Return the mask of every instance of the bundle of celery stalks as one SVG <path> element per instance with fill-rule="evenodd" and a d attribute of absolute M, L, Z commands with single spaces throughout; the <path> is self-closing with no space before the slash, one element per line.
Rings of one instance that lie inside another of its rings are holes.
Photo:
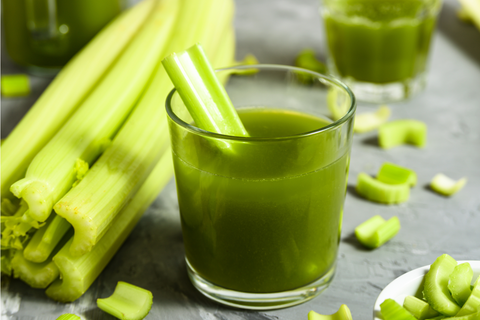
<path fill-rule="evenodd" d="M 233 0 L 144 0 L 115 19 L 66 65 L 18 125 L 1 145 L 2 247 L 1 267 L 3 273 L 20 279 L 35 288 L 46 288 L 46 295 L 55 300 L 65 302 L 74 301 L 85 292 L 109 262 L 145 211 L 173 175 L 173 170 L 164 104 L 167 95 L 173 86 L 161 63 L 162 59 L 171 52 L 181 51 L 200 41 L 214 67 L 230 66 L 234 61 Z"/>

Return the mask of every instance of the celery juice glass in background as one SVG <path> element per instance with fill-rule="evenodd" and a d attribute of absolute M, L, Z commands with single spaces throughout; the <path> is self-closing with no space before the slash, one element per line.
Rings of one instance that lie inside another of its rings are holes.
<path fill-rule="evenodd" d="M 181 99 L 174 89 L 168 98 L 166 104 L 170 130 L 177 188 L 188 274 L 195 287 L 208 297 L 225 304 L 250 309 L 272 309 L 301 303 L 319 294 L 328 286 L 334 274 L 339 241 L 350 153 L 355 102 L 353 95 L 347 87 L 337 80 L 305 70 L 283 66 L 257 65 L 218 70 L 217 75 L 222 79 L 229 79 L 225 88 L 251 137 L 235 137 L 208 132 L 195 127 Z M 338 122 L 331 120 L 327 97 L 334 90 L 337 102 L 344 106 L 345 113 Z"/>
<path fill-rule="evenodd" d="M 123 7 L 123 0 L 2 0 L 2 6 L 6 48 L 11 59 L 18 64 L 25 67 L 31 72 L 38 74 L 55 74 L 68 60 L 94 37 L 106 24 L 120 13 Z"/>
<path fill-rule="evenodd" d="M 427 63 L 432 35 L 435 28 L 436 18 L 441 6 L 441 0 L 323 0 L 321 10 L 324 22 L 329 53 L 329 67 L 332 73 L 340 77 L 352 90 L 358 99 L 373 102 L 382 102 L 400 100 L 407 98 L 423 89 L 426 84 Z"/>

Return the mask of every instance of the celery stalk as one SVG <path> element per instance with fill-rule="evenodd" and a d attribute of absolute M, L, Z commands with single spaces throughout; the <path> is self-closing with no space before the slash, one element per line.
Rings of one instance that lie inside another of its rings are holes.
<path fill-rule="evenodd" d="M 462 316 L 464 316 L 475 313 L 480 310 L 480 275 L 476 280 L 474 284 L 470 294 L 465 302 L 462 307 L 455 316 L 457 317 Z"/>
<path fill-rule="evenodd" d="M 410 188 L 407 183 L 399 184 L 388 184 L 384 182 L 377 180 L 365 173 L 359 173 L 357 180 L 356 190 L 358 194 L 367 199 L 373 201 L 381 203 L 389 204 L 393 204 L 405 202 L 409 199 L 410 192 Z"/>
<path fill-rule="evenodd" d="M 53 262 L 51 258 L 41 263 L 36 263 L 29 261 L 25 259 L 22 250 L 17 250 L 11 262 L 11 265 L 13 270 L 14 278 L 18 278 L 33 288 L 45 288 L 49 285 L 55 280 L 59 277 L 59 270 Z"/>
<path fill-rule="evenodd" d="M 405 119 L 403 120 L 398 120 L 385 123 L 379 127 L 379 132 L 378 141 L 381 148 L 387 149 L 404 144 L 412 144 L 422 149 L 426 144 L 427 134 L 427 127 L 425 123 L 417 120 L 409 119 Z"/>
<path fill-rule="evenodd" d="M 463 306 L 472 292 L 471 287 L 471 283 L 473 276 L 473 271 L 469 263 L 463 263 L 456 266 L 452 272 L 449 277 L 448 288 L 452 296 L 459 306 Z"/>
<path fill-rule="evenodd" d="M 480 4 L 478 1 L 472 0 L 459 0 L 469 17 L 475 24 L 480 31 Z"/>
<path fill-rule="evenodd" d="M 337 312 L 333 314 L 329 315 L 325 315 L 319 314 L 311 310 L 308 314 L 308 320 L 352 320 L 352 317 L 351 312 L 347 305 L 343 304 L 342 304 Z"/>
<path fill-rule="evenodd" d="M 27 74 L 13 74 L 11 75 L 1 75 L 1 95 L 5 97 L 11 97 L 26 96 L 30 94 L 30 82 Z"/>
<path fill-rule="evenodd" d="M 363 133 L 371 131 L 378 128 L 383 124 L 387 122 L 391 114 L 391 110 L 386 105 L 382 105 L 374 112 L 363 113 L 355 115 L 354 130 L 355 133 Z"/>
<path fill-rule="evenodd" d="M 66 233 L 71 229 L 70 223 L 63 218 L 55 214 L 50 216 L 46 225 L 41 228 L 37 231 L 35 233 L 25 248 L 23 253 L 25 258 L 26 259 L 33 262 L 40 263 L 44 262 L 50 255 Z"/>
<path fill-rule="evenodd" d="M 406 296 L 404 302 L 403 307 L 419 320 L 429 319 L 434 317 L 439 316 L 439 313 L 432 309 L 427 302 L 418 298 L 414 296 Z"/>
<path fill-rule="evenodd" d="M 455 181 L 442 173 L 438 173 L 440 174 L 435 175 L 430 184 L 431 189 L 442 195 L 446 196 L 450 196 L 461 190 L 465 185 L 468 179 L 464 178 L 457 181 Z"/>
<path fill-rule="evenodd" d="M 373 249 L 379 247 L 391 239 L 397 234 L 400 229 L 400 223 L 397 217 L 395 216 L 390 219 L 386 222 L 380 215 L 376 215 L 361 224 L 355 228 L 355 234 L 360 243 L 361 243 L 367 247 Z"/>
<path fill-rule="evenodd" d="M 46 221 L 54 205 L 72 186 L 76 179 L 75 164 L 78 158 L 90 164 L 103 152 L 106 144 L 116 133 L 132 109 L 150 78 L 166 43 L 170 38 L 179 6 L 177 1 L 160 0 L 157 4 L 153 12 L 125 52 L 99 85 L 87 98 L 76 112 L 53 138 L 33 159 L 27 170 L 25 178 L 18 181 L 11 186 L 11 190 L 14 195 L 23 199 L 28 203 L 30 216 L 39 221 Z"/>
<path fill-rule="evenodd" d="M 130 320 L 140 320 L 145 318 L 151 309 L 153 302 L 153 296 L 150 291 L 134 285 L 119 280 L 114 292 L 110 297 L 102 299 L 97 299 L 97 306 L 102 310 L 110 314 L 119 319 Z"/>
<path fill-rule="evenodd" d="M 152 81 L 132 114 L 116 136 L 112 143 L 77 186 L 73 188 L 54 206 L 54 210 L 60 215 L 66 218 L 75 228 L 75 234 L 70 251 L 72 255 L 78 256 L 90 251 L 111 225 L 112 221 L 126 202 L 131 198 L 151 171 L 169 143 L 168 131 L 165 108 L 159 106 L 159 101 L 165 101 L 172 85 L 165 71 L 163 65 L 159 64 Z M 197 30 L 193 32 L 187 32 L 167 45 L 165 52 L 170 52 L 184 48 L 201 38 L 212 37 L 209 30 L 202 26 L 215 25 L 206 20 L 213 13 L 220 14 L 219 9 L 214 0 L 212 4 L 184 1 L 181 7 L 180 14 L 175 25 L 175 30 Z M 231 51 L 224 54 L 214 54 L 214 62 L 225 57 L 232 61 L 234 44 L 221 45 L 218 51 L 225 47 Z M 227 9 L 226 4 L 233 4 L 228 1 L 215 1 Z"/>
<path fill-rule="evenodd" d="M 59 269 L 63 279 L 56 280 L 46 291 L 46 294 L 51 298 L 58 301 L 67 302 L 73 301 L 80 297 L 89 287 L 115 254 L 129 234 L 148 206 L 154 201 L 158 194 L 172 177 L 173 173 L 173 163 L 171 155 L 171 150 L 166 150 L 152 172 L 137 193 L 132 199 L 122 210 L 117 216 L 111 227 L 102 238 L 97 245 L 95 245 L 91 251 L 79 257 L 75 257 L 71 255 L 69 250 L 72 239 L 54 256 L 53 260 Z"/>
<path fill-rule="evenodd" d="M 382 165 L 377 175 L 377 180 L 390 184 L 402 184 L 406 183 L 411 187 L 415 186 L 417 182 L 417 175 L 413 170 L 390 163 L 387 162 Z"/>
<path fill-rule="evenodd" d="M 452 316 L 456 315 L 460 308 L 451 296 L 447 286 L 449 280 L 449 276 L 453 271 L 457 263 L 452 257 L 446 254 L 443 254 L 431 265 L 429 270 L 425 277 L 424 290 L 424 297 L 433 309 L 445 315 Z"/>
<path fill-rule="evenodd" d="M 54 136 L 82 102 L 97 85 L 122 53 L 151 11 L 154 0 L 145 0 L 127 11 L 114 20 L 86 45 L 61 71 L 29 111 L 1 145 L 2 154 L 1 161 L 2 174 L 1 179 L 1 199 L 14 199 L 9 190 L 10 186 L 24 175 L 29 163 L 47 142 Z"/>
<path fill-rule="evenodd" d="M 162 62 L 166 70 L 197 126 L 202 129 L 208 131 L 227 135 L 238 136 L 248 136 L 248 134 L 223 86 L 217 77 L 204 52 L 201 46 L 197 44 L 185 51 L 178 54 L 174 53 L 164 59 Z"/>
<path fill-rule="evenodd" d="M 394 300 L 392 299 L 387 299 L 381 304 L 380 305 L 381 311 L 384 320 L 416 320 L 416 318 Z"/>
<path fill-rule="evenodd" d="M 78 316 L 73 314 L 64 314 L 62 315 L 55 320 L 80 320 L 82 319 Z"/>

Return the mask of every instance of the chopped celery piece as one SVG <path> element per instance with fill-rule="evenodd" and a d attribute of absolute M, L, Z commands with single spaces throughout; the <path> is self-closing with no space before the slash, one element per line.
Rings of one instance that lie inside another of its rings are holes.
<path fill-rule="evenodd" d="M 456 320 L 480 320 L 480 309 L 478 312 L 472 313 L 467 315 L 450 317 L 445 317 L 441 319 Z"/>
<path fill-rule="evenodd" d="M 480 275 L 476 280 L 472 289 L 471 293 L 466 301 L 460 310 L 455 316 L 457 317 L 459 316 L 463 316 L 467 315 L 480 311 Z"/>
<path fill-rule="evenodd" d="M 355 115 L 354 132 L 359 133 L 363 133 L 368 132 L 374 130 L 378 128 L 383 124 L 387 122 L 391 115 L 391 111 L 389 107 L 385 105 L 382 105 L 374 112 L 363 113 Z"/>
<path fill-rule="evenodd" d="M 417 182 L 417 175 L 413 170 L 390 163 L 387 162 L 382 165 L 377 175 L 377 180 L 390 184 L 407 184 L 411 187 L 415 186 Z"/>
<path fill-rule="evenodd" d="M 308 320 L 352 320 L 352 317 L 351 312 L 347 305 L 343 304 L 342 304 L 337 312 L 333 314 L 329 315 L 325 315 L 319 314 L 313 311 L 313 310 L 308 313 Z"/>
<path fill-rule="evenodd" d="M 57 280 L 48 287 L 46 291 L 47 296 L 57 301 L 66 302 L 70 302 L 79 298 L 90 286 L 105 267 L 130 233 L 148 206 L 154 201 L 158 194 L 172 177 L 173 173 L 173 162 L 170 149 L 168 149 L 156 165 L 152 172 L 132 199 L 121 211 L 114 220 L 111 227 L 94 247 L 91 251 L 79 257 L 75 257 L 71 255 L 69 250 L 72 239 L 63 246 L 53 259 L 60 271 L 62 278 Z"/>
<path fill-rule="evenodd" d="M 30 82 L 27 74 L 15 74 L 13 75 L 1 75 L 1 95 L 5 97 L 13 97 L 26 96 L 30 94 Z"/>
<path fill-rule="evenodd" d="M 164 59 L 162 62 L 169 76 L 196 124 L 200 128 L 207 131 L 234 136 L 249 136 L 243 125 L 224 87 L 221 83 L 216 75 L 201 46 L 197 44 L 182 53 L 173 53 Z"/>
<path fill-rule="evenodd" d="M 73 58 L 64 67 L 1 145 L 2 154 L 1 159 L 1 199 L 14 198 L 9 189 L 14 182 L 23 177 L 29 164 L 34 157 L 60 129 L 95 87 L 97 87 L 107 73 L 115 63 L 136 34 L 152 10 L 154 0 L 145 0 L 126 11 L 104 28 Z"/>
<path fill-rule="evenodd" d="M 452 272 L 449 277 L 448 288 L 452 296 L 459 306 L 463 306 L 472 292 L 471 288 L 471 284 L 473 276 L 473 271 L 469 263 L 463 263 L 456 266 Z"/>
<path fill-rule="evenodd" d="M 383 319 L 386 320 L 416 320 L 416 318 L 404 308 L 394 300 L 392 299 L 387 299 L 382 303 L 380 304 L 381 314 L 383 315 Z"/>
<path fill-rule="evenodd" d="M 171 89 L 171 82 L 162 64 L 158 64 L 155 74 L 132 114 L 117 134 L 108 149 L 103 153 L 80 183 L 55 204 L 54 209 L 58 214 L 66 218 L 75 227 L 75 235 L 70 251 L 75 256 L 79 256 L 91 250 L 109 228 L 114 218 L 125 204 L 129 201 L 147 177 L 169 144 L 168 129 L 165 108 L 158 108 L 158 101 L 165 101 L 168 94 Z M 196 30 L 192 32 L 186 32 L 167 45 L 165 52 L 171 52 L 182 49 L 195 42 L 208 36 L 213 37 L 210 29 L 217 25 L 218 20 L 213 20 L 217 23 L 207 23 L 213 11 L 219 14 L 227 13 L 232 4 L 226 0 L 221 6 L 211 6 L 197 1 L 196 3 L 188 3 L 182 8 L 175 25 L 175 30 Z M 233 60 L 234 43 L 222 43 L 218 49 L 224 48 L 231 50 L 224 53 L 216 53 L 211 60 L 214 64 Z M 209 41 L 205 47 L 210 51 L 214 51 Z"/>
<path fill-rule="evenodd" d="M 145 318 L 151 309 L 153 302 L 153 296 L 151 292 L 147 290 L 125 282 L 119 281 L 114 292 L 110 297 L 102 299 L 97 299 L 97 306 L 104 311 L 119 319 L 128 320 L 140 320 Z"/>
<path fill-rule="evenodd" d="M 25 258 L 30 261 L 38 263 L 44 262 L 50 255 L 66 233 L 71 229 L 70 223 L 63 218 L 53 213 L 48 219 L 46 225 L 41 228 L 37 231 L 35 233 L 25 248 L 23 253 Z"/>
<path fill-rule="evenodd" d="M 441 194 L 446 196 L 450 196 L 454 194 L 460 190 L 466 185 L 467 179 L 463 178 L 457 181 L 455 181 L 442 173 L 438 173 L 440 174 L 435 175 L 430 184 L 431 189 Z"/>
<path fill-rule="evenodd" d="M 407 183 L 399 184 L 389 184 L 378 180 L 372 177 L 365 173 L 360 173 L 357 178 L 356 190 L 358 194 L 369 200 L 381 203 L 388 204 L 395 204 L 404 202 L 409 199 L 410 189 L 409 185 Z"/>
<path fill-rule="evenodd" d="M 440 315 L 438 312 L 431 308 L 427 302 L 418 298 L 414 296 L 407 296 L 404 301 L 403 306 L 406 310 L 410 312 L 413 316 L 419 320 L 429 319 Z"/>
<path fill-rule="evenodd" d="M 459 0 L 460 3 L 467 13 L 469 17 L 480 31 L 480 2 L 475 0 Z"/>
<path fill-rule="evenodd" d="M 86 99 L 63 127 L 35 157 L 30 164 L 24 178 L 14 183 L 10 188 L 13 194 L 25 200 L 29 206 L 29 215 L 41 223 L 47 219 L 54 205 L 72 186 L 76 179 L 75 165 L 78 158 L 91 163 L 104 151 L 105 143 L 115 135 L 133 108 L 150 79 L 168 40 L 171 36 L 176 16 L 179 10 L 179 3 L 176 1 L 160 0 L 142 28 L 115 65 L 107 74 L 104 79 Z"/>
<path fill-rule="evenodd" d="M 426 145 L 427 133 L 427 127 L 425 123 L 417 120 L 406 119 L 404 120 L 399 120 L 388 122 L 380 126 L 378 139 L 380 147 L 387 149 L 404 144 L 411 144 L 421 148 Z"/>
<path fill-rule="evenodd" d="M 364 245 L 369 248 L 377 248 L 385 243 L 391 239 L 397 234 L 400 229 L 400 223 L 397 217 L 395 216 L 386 221 L 380 216 L 376 215 L 361 224 L 355 228 L 355 234 L 360 243 Z"/>
<path fill-rule="evenodd" d="M 456 260 L 447 254 L 443 254 L 431 265 L 429 270 L 425 277 L 424 289 L 423 292 L 425 300 L 428 302 L 433 309 L 445 315 L 452 316 L 456 315 L 460 308 L 452 297 L 448 289 L 448 285 L 449 277 L 457 264 Z"/>
<path fill-rule="evenodd" d="M 29 261 L 24 258 L 23 251 L 17 250 L 11 262 L 11 266 L 13 270 L 14 278 L 19 278 L 33 288 L 45 288 L 49 285 L 55 280 L 59 277 L 59 270 L 53 262 L 51 258 L 41 263 L 36 263 Z"/>
<path fill-rule="evenodd" d="M 295 60 L 295 66 L 301 68 L 313 71 L 319 73 L 325 74 L 327 71 L 325 64 L 318 60 L 315 55 L 315 51 L 307 48 L 307 49 L 302 50 L 297 56 Z"/>
<path fill-rule="evenodd" d="M 344 94 L 340 95 L 340 89 L 334 86 L 329 86 L 327 96 L 326 98 L 327 106 L 331 112 L 332 120 L 336 121 L 342 118 L 348 111 L 350 107 L 350 104 L 347 98 Z"/>
<path fill-rule="evenodd" d="M 64 314 L 62 315 L 55 320 L 80 320 L 82 319 L 78 316 L 73 314 Z"/>

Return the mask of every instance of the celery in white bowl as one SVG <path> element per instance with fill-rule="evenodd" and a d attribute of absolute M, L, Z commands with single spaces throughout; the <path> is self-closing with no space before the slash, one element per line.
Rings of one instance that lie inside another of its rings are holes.
<path fill-rule="evenodd" d="M 394 280 L 384 288 L 376 299 L 373 312 L 373 320 L 382 320 L 384 319 L 380 311 L 380 305 L 387 299 L 394 299 L 398 304 L 403 305 L 404 301 L 407 296 L 415 296 L 421 298 L 422 296 L 423 284 L 425 276 L 430 268 L 430 264 L 413 270 L 402 275 Z M 480 261 L 476 260 L 472 260 L 468 261 L 457 261 L 458 265 L 467 262 L 469 263 L 473 271 L 473 280 L 480 276 Z"/>

